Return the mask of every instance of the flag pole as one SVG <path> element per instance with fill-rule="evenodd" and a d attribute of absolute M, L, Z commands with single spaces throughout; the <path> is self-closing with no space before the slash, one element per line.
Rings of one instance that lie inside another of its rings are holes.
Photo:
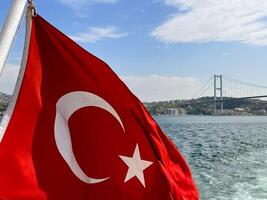
<path fill-rule="evenodd" d="M 11 49 L 13 43 L 15 39 L 22 20 L 27 3 L 27 0 L 12 0 L 12 4 L 10 9 L 6 18 L 0 34 L 0 77 L 1 77 L 4 67 Z"/>
<path fill-rule="evenodd" d="M 8 125 L 14 110 L 16 104 L 20 89 L 23 79 L 27 61 L 29 49 L 31 31 L 32 21 L 32 17 L 36 16 L 37 15 L 33 2 L 30 0 L 28 0 L 28 8 L 26 14 L 26 27 L 24 45 L 23 55 L 22 57 L 21 64 L 15 88 L 12 96 L 12 100 L 9 104 L 4 116 L 3 117 L 1 122 L 0 123 L 0 144 L 2 140 L 6 129 Z"/>

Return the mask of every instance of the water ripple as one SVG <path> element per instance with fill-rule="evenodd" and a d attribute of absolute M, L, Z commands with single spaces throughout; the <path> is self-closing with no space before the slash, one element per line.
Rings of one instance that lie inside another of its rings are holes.
<path fill-rule="evenodd" d="M 166 132 L 186 158 L 189 163 L 195 180 L 198 186 L 202 200 L 267 200 L 267 117 L 208 117 L 202 116 L 200 117 L 194 116 L 174 117 L 168 116 L 154 117 L 159 123 L 162 129 Z"/>

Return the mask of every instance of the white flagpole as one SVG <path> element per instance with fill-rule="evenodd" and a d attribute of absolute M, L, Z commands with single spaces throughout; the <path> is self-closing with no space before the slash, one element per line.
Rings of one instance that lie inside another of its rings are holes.
<path fill-rule="evenodd" d="M 0 35 L 0 78 L 3 71 L 6 62 L 13 43 L 21 23 L 22 18 L 24 14 L 24 10 L 25 10 L 27 4 L 27 0 L 12 0 L 13 2 L 3 26 Z"/>
<path fill-rule="evenodd" d="M 23 80 L 25 70 L 28 56 L 30 40 L 31 32 L 32 20 L 32 16 L 36 16 L 36 12 L 33 4 L 30 0 L 29 2 L 29 9 L 27 10 L 26 21 L 26 29 L 24 46 L 23 55 L 21 63 L 21 65 L 16 84 L 15 89 L 12 96 L 12 100 L 8 106 L 8 107 L 2 120 L 0 124 L 0 144 L 1 142 L 3 137 L 6 129 L 8 125 L 14 110 L 17 100 L 19 93 L 20 88 Z"/>

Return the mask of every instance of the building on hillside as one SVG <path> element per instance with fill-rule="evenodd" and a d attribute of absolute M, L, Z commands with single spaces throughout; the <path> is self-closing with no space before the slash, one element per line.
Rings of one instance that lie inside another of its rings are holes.
<path fill-rule="evenodd" d="M 244 116 L 251 115 L 247 109 L 245 108 L 235 108 L 234 111 L 234 115 L 240 115 Z"/>
<path fill-rule="evenodd" d="M 235 110 L 229 109 L 224 109 L 223 111 L 223 115 L 233 115 L 234 111 Z"/>
<path fill-rule="evenodd" d="M 174 116 L 182 115 L 186 115 L 186 110 L 182 108 L 168 108 L 167 110 L 167 114 L 170 115 L 176 115 Z"/>
<path fill-rule="evenodd" d="M 267 111 L 264 109 L 260 109 L 262 110 L 258 110 L 257 113 L 259 115 L 266 115 L 267 113 Z"/>
<path fill-rule="evenodd" d="M 248 111 L 244 108 L 235 108 L 234 111 L 237 112 L 245 112 Z"/>

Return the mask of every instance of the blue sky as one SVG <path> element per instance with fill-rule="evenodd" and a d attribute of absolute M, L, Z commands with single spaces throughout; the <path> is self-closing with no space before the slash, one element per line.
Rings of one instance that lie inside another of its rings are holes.
<path fill-rule="evenodd" d="M 204 82 L 214 74 L 224 74 L 237 79 L 261 85 L 267 85 L 267 4 L 262 0 L 201 0 L 74 0 L 35 0 L 38 13 L 51 23 L 92 53 L 106 61 L 111 67 L 126 83 L 139 98 L 144 101 L 191 98 Z M 0 81 L 0 90 L 11 94 L 15 80 L 23 45 L 24 31 L 23 24 L 11 54 L 3 76 Z M 2 25 L 12 0 L 1 1 L 0 14 L 0 24 Z"/>

